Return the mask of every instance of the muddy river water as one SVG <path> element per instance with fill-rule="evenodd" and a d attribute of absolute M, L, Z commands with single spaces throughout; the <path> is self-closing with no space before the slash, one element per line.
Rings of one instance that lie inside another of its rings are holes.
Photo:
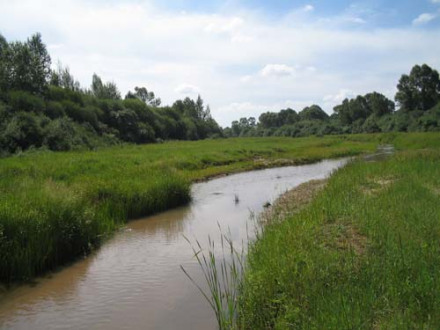
<path fill-rule="evenodd" d="M 184 237 L 198 240 L 204 245 L 209 235 L 215 239 L 220 236 L 218 224 L 223 228 L 229 228 L 233 240 L 239 244 L 247 239 L 249 232 L 248 225 L 251 212 L 258 214 L 266 202 L 272 202 L 283 192 L 307 181 L 326 177 L 335 169 L 343 165 L 347 160 L 327 160 L 315 164 L 300 166 L 268 169 L 232 175 L 193 185 L 192 190 L 193 201 L 187 206 L 130 222 L 92 255 L 48 276 L 38 279 L 33 286 L 23 285 L 0 296 L 0 328 L 5 329 L 208 329 L 216 329 L 214 314 L 200 293 L 179 268 L 181 264 L 198 282 L 203 283 L 202 274 L 192 255 L 192 249 Z"/>

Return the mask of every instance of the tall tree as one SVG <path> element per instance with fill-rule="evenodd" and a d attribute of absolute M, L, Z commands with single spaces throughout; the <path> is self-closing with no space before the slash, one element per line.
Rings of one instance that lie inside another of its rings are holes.
<path fill-rule="evenodd" d="M 4 90 L 21 90 L 36 94 L 42 94 L 46 91 L 51 71 L 50 67 L 51 59 L 43 42 L 39 33 L 28 38 L 26 42 L 13 42 L 8 44 L 4 38 L 0 36 L 0 71 L 1 69 L 0 87 Z"/>
<path fill-rule="evenodd" d="M 8 87 L 7 64 L 7 58 L 9 51 L 9 46 L 5 38 L 0 34 L 0 96 L 5 93 Z"/>
<path fill-rule="evenodd" d="M 81 89 L 80 84 L 73 76 L 70 72 L 69 66 L 63 67 L 64 66 L 60 63 L 62 62 L 58 62 L 57 69 L 52 71 L 51 73 L 50 84 L 55 86 L 60 87 L 74 91 L 80 91 Z"/>
<path fill-rule="evenodd" d="M 328 114 L 324 111 L 323 112 L 322 108 L 317 105 L 313 105 L 303 109 L 298 115 L 301 120 L 325 120 L 329 118 Z"/>
<path fill-rule="evenodd" d="M 115 83 L 111 82 L 103 83 L 101 78 L 96 74 L 94 72 L 92 79 L 92 81 L 91 90 L 94 96 L 101 99 L 108 99 L 119 100 L 121 97 L 120 93 Z"/>
<path fill-rule="evenodd" d="M 416 65 L 413 67 L 409 75 L 402 75 L 397 86 L 398 91 L 395 96 L 395 100 L 403 111 L 421 110 L 427 110 L 431 108 L 440 101 L 440 84 L 439 73 L 424 63 L 422 66 Z"/>
<path fill-rule="evenodd" d="M 41 94 L 46 90 L 50 78 L 51 72 L 51 59 L 49 54 L 47 51 L 46 45 L 42 42 L 41 34 L 38 33 L 30 37 L 27 42 L 31 56 L 30 60 L 30 65 L 29 69 L 31 72 L 31 77 L 32 91 Z"/>
<path fill-rule="evenodd" d="M 385 96 L 382 94 L 376 92 L 372 92 L 365 95 L 364 97 L 366 101 L 368 106 L 373 114 L 379 117 L 387 114 L 391 114 L 395 109 L 395 104 Z"/>
<path fill-rule="evenodd" d="M 130 91 L 126 94 L 125 99 L 136 98 L 140 99 L 141 100 L 145 103 L 152 106 L 156 107 L 160 106 L 161 102 L 161 99 L 155 97 L 155 93 L 153 91 L 149 91 L 144 87 L 139 87 L 135 86 L 135 91 L 134 93 Z"/>

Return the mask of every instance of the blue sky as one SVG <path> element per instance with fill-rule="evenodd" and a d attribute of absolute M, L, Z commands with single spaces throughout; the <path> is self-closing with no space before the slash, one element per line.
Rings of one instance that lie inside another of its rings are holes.
<path fill-rule="evenodd" d="M 323 17 L 327 17 L 339 15 L 342 13 L 350 13 L 359 17 L 365 19 L 366 27 L 380 28 L 389 27 L 399 27 L 411 25 L 415 15 L 437 11 L 439 6 L 435 2 L 420 0 L 375 0 L 363 1 L 341 0 L 302 1 L 282 0 L 230 0 L 232 1 L 218 0 L 206 1 L 200 0 L 167 0 L 163 1 L 155 1 L 156 5 L 166 10 L 178 12 L 182 10 L 203 13 L 232 12 L 235 10 L 248 9 L 262 12 L 268 17 L 274 20 L 283 16 L 289 12 L 305 6 L 310 5 L 314 7 L 315 15 Z M 439 20 L 432 20 L 429 25 L 432 27 L 440 25 Z"/>
<path fill-rule="evenodd" d="M 89 86 L 94 71 L 105 80 L 116 82 L 123 94 L 137 86 L 144 86 L 153 91 L 167 104 L 185 96 L 196 97 L 199 92 L 210 106 L 214 117 L 224 126 L 243 116 L 257 116 L 264 111 L 277 111 L 288 106 L 298 110 L 310 104 L 319 104 L 330 114 L 334 106 L 347 97 L 378 91 L 393 99 L 399 75 L 409 72 L 413 65 L 425 63 L 440 70 L 440 0 L 392 0 L 348 1 L 224 0 L 203 1 L 199 0 L 98 0 L 94 1 L 78 0 L 0 0 L 0 32 L 9 40 L 22 40 L 36 32 L 41 32 L 55 65 L 58 60 L 67 65 L 83 86 Z"/>

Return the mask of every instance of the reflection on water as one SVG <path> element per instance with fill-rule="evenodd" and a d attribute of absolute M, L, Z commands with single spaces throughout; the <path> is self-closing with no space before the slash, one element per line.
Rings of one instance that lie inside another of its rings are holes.
<path fill-rule="evenodd" d="M 1 328 L 31 329 L 216 329 L 216 324 L 214 316 L 208 305 L 180 269 L 180 264 L 202 283 L 202 275 L 192 255 L 192 249 L 183 237 L 196 238 L 204 245 L 209 234 L 212 238 L 219 237 L 218 223 L 223 228 L 229 228 L 233 241 L 240 243 L 247 238 L 247 222 L 250 212 L 260 213 L 265 203 L 272 202 L 282 193 L 303 182 L 324 177 L 336 168 L 344 164 L 346 160 L 330 160 L 310 165 L 262 170 L 233 175 L 194 185 L 192 189 L 193 199 L 190 205 L 143 219 L 132 221 L 94 254 L 48 277 L 39 279 L 35 286 L 22 286 L 0 297 L 0 324 Z"/>
<path fill-rule="evenodd" d="M 364 160 L 371 162 L 382 161 L 386 159 L 395 152 L 395 149 L 393 145 L 386 144 L 384 145 L 379 145 L 376 152 L 375 153 L 364 156 Z"/>

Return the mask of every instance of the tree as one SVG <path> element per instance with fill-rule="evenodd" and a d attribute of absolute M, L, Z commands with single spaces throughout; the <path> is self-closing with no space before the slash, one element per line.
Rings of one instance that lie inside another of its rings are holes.
<path fill-rule="evenodd" d="M 440 101 L 440 84 L 439 73 L 424 63 L 422 66 L 417 65 L 413 67 L 409 75 L 402 75 L 397 86 L 398 91 L 395 96 L 395 100 L 399 105 L 401 110 L 405 111 L 422 110 L 424 111 L 430 109 Z"/>
<path fill-rule="evenodd" d="M 393 102 L 383 95 L 379 93 L 375 92 L 371 93 L 369 93 L 364 96 L 365 99 L 368 107 L 369 107 L 371 112 L 378 117 L 380 117 L 384 115 L 393 113 L 395 106 L 394 102 Z"/>
<path fill-rule="evenodd" d="M 299 119 L 298 115 L 295 110 L 289 108 L 281 110 L 278 114 L 279 120 L 281 123 L 281 125 L 291 125 L 298 121 Z"/>
<path fill-rule="evenodd" d="M 210 107 L 211 106 L 207 105 L 205 110 L 203 114 L 203 118 L 202 119 L 206 121 L 207 120 L 211 120 L 212 118 Z M 255 118 L 254 119 L 255 121 Z"/>
<path fill-rule="evenodd" d="M 60 87 L 71 90 L 72 91 L 80 91 L 81 89 L 80 84 L 73 76 L 70 72 L 69 67 L 63 67 L 61 63 L 62 62 L 58 62 L 57 70 L 55 72 L 55 70 L 51 72 L 50 84 L 54 86 Z"/>
<path fill-rule="evenodd" d="M 13 42 L 8 44 L 4 37 L 0 36 L 0 89 L 4 91 L 7 90 L 21 90 L 36 94 L 42 94 L 46 91 L 51 71 L 50 67 L 51 59 L 43 42 L 39 33 L 28 38 L 26 42 Z"/>
<path fill-rule="evenodd" d="M 156 107 L 160 106 L 161 102 L 161 98 L 156 98 L 154 92 L 150 91 L 149 91 L 144 87 L 139 87 L 135 86 L 135 91 L 134 93 L 130 91 L 129 91 L 125 97 L 125 99 L 136 98 L 140 99 L 140 100 L 149 105 Z"/>
<path fill-rule="evenodd" d="M 8 87 L 7 74 L 7 60 L 6 62 L 7 55 L 9 51 L 9 46 L 5 38 L 0 34 L 0 97 L 5 93 Z"/>
<path fill-rule="evenodd" d="M 365 98 L 360 95 L 353 99 L 345 99 L 342 104 L 334 107 L 334 111 L 338 114 L 340 120 L 343 125 L 351 125 L 353 122 L 365 120 L 370 114 L 371 116 L 371 111 Z"/>
<path fill-rule="evenodd" d="M 195 103 L 195 109 L 197 114 L 197 118 L 202 119 L 204 119 L 204 102 L 200 95 L 199 94 Z"/>
<path fill-rule="evenodd" d="M 106 99 L 119 100 L 121 97 L 120 93 L 115 83 L 111 82 L 103 83 L 101 78 L 96 74 L 94 72 L 92 79 L 91 91 L 94 96 L 101 99 Z"/>
<path fill-rule="evenodd" d="M 350 125 L 357 121 L 362 122 L 370 116 L 374 115 L 378 117 L 393 113 L 395 107 L 393 102 L 380 93 L 372 92 L 363 96 L 359 95 L 353 99 L 345 99 L 342 104 L 334 107 L 335 114 L 336 112 L 340 120 L 343 125 Z"/>
<path fill-rule="evenodd" d="M 186 116 L 194 119 L 198 119 L 198 113 L 196 107 L 196 105 L 194 101 L 188 97 L 187 97 L 183 100 L 184 114 Z"/>
<path fill-rule="evenodd" d="M 318 105 L 312 105 L 312 106 L 304 108 L 298 115 L 299 115 L 300 120 L 325 120 L 329 118 L 328 114 L 321 109 Z"/>
<path fill-rule="evenodd" d="M 42 41 L 41 34 L 38 33 L 30 37 L 27 42 L 31 55 L 29 69 L 31 72 L 31 77 L 32 91 L 41 94 L 46 90 L 48 81 L 49 81 L 51 73 L 51 59 L 49 54 L 45 45 Z"/>
<path fill-rule="evenodd" d="M 231 130 L 232 136 L 236 137 L 240 135 L 241 130 L 240 123 L 237 121 L 233 121 L 231 124 Z"/>
<path fill-rule="evenodd" d="M 265 112 L 267 113 L 262 113 L 259 117 L 259 122 L 262 127 L 265 128 L 279 127 L 278 113 L 270 112 Z"/>

